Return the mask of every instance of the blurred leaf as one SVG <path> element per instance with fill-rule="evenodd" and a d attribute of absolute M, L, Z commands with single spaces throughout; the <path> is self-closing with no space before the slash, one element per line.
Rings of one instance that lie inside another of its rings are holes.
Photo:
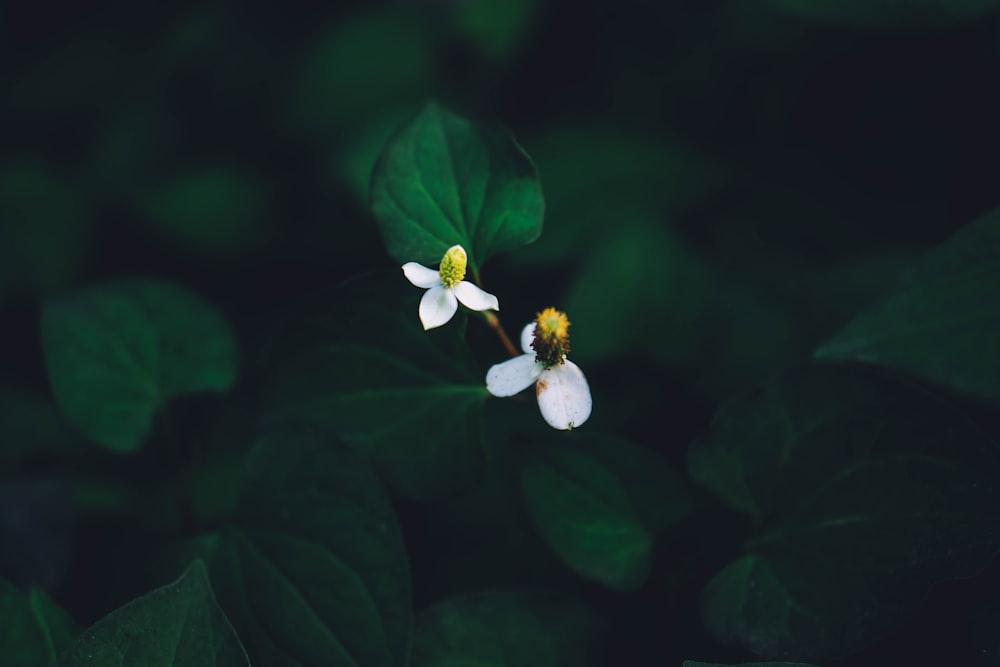
<path fill-rule="evenodd" d="M 246 642 L 253 664 L 292 664 L 304 667 L 404 666 L 409 648 L 412 617 L 407 557 L 391 505 L 370 469 L 350 448 L 336 441 L 300 432 L 273 432 L 260 438 L 246 466 L 237 520 L 214 539 L 201 541 L 200 547 L 208 550 L 211 576 L 221 603 Z"/>
<path fill-rule="evenodd" d="M 613 436 L 579 436 L 575 432 L 571 438 L 547 438 L 531 442 L 524 449 L 526 459 L 521 472 L 522 492 L 526 508 L 543 539 L 563 562 L 579 575 L 618 591 L 635 590 L 643 584 L 649 573 L 654 540 L 659 532 L 683 518 L 690 510 L 691 503 L 681 478 L 666 461 L 650 450 Z"/>
<path fill-rule="evenodd" d="M 707 624 L 721 640 L 737 643 L 765 658 L 798 657 L 823 661 L 851 653 L 898 627 L 922 600 L 931 585 L 942 580 L 972 576 L 989 563 L 1000 547 L 1000 500 L 996 481 L 1000 468 L 1000 448 L 955 409 L 930 394 L 875 371 L 856 366 L 814 365 L 781 375 L 757 391 L 737 399 L 718 411 L 707 434 L 689 451 L 689 469 L 695 480 L 718 495 L 725 503 L 755 519 L 756 533 L 744 546 L 745 554 L 717 574 L 702 592 L 702 613 Z"/>
<path fill-rule="evenodd" d="M 804 18 L 847 24 L 882 26 L 941 24 L 969 20 L 988 13 L 1000 5 L 999 0 L 765 0 L 776 7 Z"/>
<path fill-rule="evenodd" d="M 794 662 L 758 662 L 734 664 L 710 663 L 694 661 L 685 661 L 682 667 L 815 667 L 817 666 L 805 663 Z"/>
<path fill-rule="evenodd" d="M 235 382 L 237 371 L 237 346 L 226 320 L 209 304 L 180 286 L 152 280 L 133 280 L 109 283 L 81 290 L 49 302 L 43 310 L 41 324 L 43 348 L 54 395 L 65 416 L 89 437 L 111 450 L 128 453 L 141 447 L 157 411 L 177 395 L 205 391 L 224 392 Z"/>
<path fill-rule="evenodd" d="M 664 136 L 655 128 L 623 131 L 621 127 L 595 123 L 591 125 L 553 129 L 525 143 L 544 181 L 546 206 L 545 234 L 536 243 L 512 256 L 512 261 L 532 265 L 551 265 L 555 260 L 575 258 L 583 248 L 599 247 L 608 232 L 633 219 L 660 220 L 665 212 L 680 210 L 703 198 L 720 184 L 724 176 L 723 168 L 704 155 L 669 136 Z"/>
<path fill-rule="evenodd" d="M 269 194 L 266 186 L 235 165 L 203 165 L 166 182 L 150 191 L 140 203 L 146 222 L 163 236 L 206 252 L 224 253 L 241 251 L 258 246 L 265 241 L 268 235 Z"/>
<path fill-rule="evenodd" d="M 566 309 L 573 323 L 574 358 L 581 362 L 596 361 L 638 351 L 653 354 L 666 362 L 679 365 L 697 358 L 706 342 L 705 321 L 718 288 L 717 280 L 708 267 L 662 225 L 624 222 L 615 230 L 606 232 L 575 280 L 566 298 Z"/>
<path fill-rule="evenodd" d="M 858 316 L 815 353 L 817 358 L 858 360 L 895 368 L 955 390 L 992 401 L 1000 401 L 1000 347 L 996 343 L 996 328 L 1000 321 L 1000 301 L 996 297 L 996 286 L 1000 278 L 1000 209 L 996 209 L 966 227 L 933 251 L 882 300 Z"/>
<path fill-rule="evenodd" d="M 91 223 L 89 205 L 64 177 L 51 168 L 31 158 L 6 160 L 0 167 L 0 293 L 6 285 L 27 289 L 36 294 L 43 294 L 63 288 L 70 284 L 80 269 L 90 233 Z"/>
<path fill-rule="evenodd" d="M 425 93 L 431 75 L 430 40 L 417 21 L 404 11 L 390 8 L 380 8 L 369 13 L 337 18 L 316 40 L 304 49 L 299 68 L 291 77 L 292 88 L 288 97 L 295 122 L 312 132 L 350 135 L 356 124 L 389 107 L 412 101 Z"/>
<path fill-rule="evenodd" d="M 231 625 L 217 605 L 208 580 L 204 563 L 199 560 L 194 562 L 177 581 L 153 591 L 123 606 L 91 626 L 59 660 L 60 667 L 221 667 L 251 664 Z"/>
<path fill-rule="evenodd" d="M 278 374 L 265 393 L 264 420 L 269 423 L 306 422 L 336 434 L 373 458 L 395 491 L 412 498 L 428 499 L 447 495 L 475 481 L 482 468 L 482 407 L 487 396 L 484 376 L 473 370 L 459 321 L 429 332 L 421 329 L 416 310 L 422 291 L 408 284 L 401 273 L 358 280 L 324 295 L 320 305 L 294 326 L 292 338 L 279 344 L 289 359 L 278 364 Z"/>
<path fill-rule="evenodd" d="M 532 162 L 507 131 L 499 127 L 474 123 L 431 103 L 418 115 L 406 124 L 385 146 L 372 175 L 371 198 L 373 210 L 390 255 L 402 262 L 437 263 L 450 246 L 461 243 L 468 252 L 470 264 L 474 270 L 493 255 L 514 249 L 537 239 L 541 232 L 544 203 L 540 184 Z"/>
<path fill-rule="evenodd" d="M 497 590 L 473 594 L 447 600 L 423 612 L 417 617 L 411 667 L 446 667 L 465 664 L 486 667 L 577 667 L 595 663 L 594 649 L 598 639 L 598 623 L 587 609 L 572 603 L 558 601 L 528 592 Z"/>
<path fill-rule="evenodd" d="M 180 139 L 165 104 L 158 97 L 156 88 L 152 91 L 139 89 L 133 97 L 126 98 L 104 115 L 96 131 L 86 173 L 88 186 L 101 196 L 131 206 L 138 194 L 146 189 L 152 173 L 158 173 L 164 166 L 173 164 L 175 145 Z"/>
<path fill-rule="evenodd" d="M 452 19 L 458 32 L 476 46 L 483 55 L 494 61 L 502 61 L 508 59 L 519 47 L 539 11 L 540 0 L 467 0 L 452 4 Z"/>
<path fill-rule="evenodd" d="M 7 581 L 0 579 L 0 628 L 0 652 L 4 657 L 5 664 L 29 666 L 33 667 L 54 666 L 58 655 L 78 636 L 80 629 L 64 610 L 59 607 L 40 589 L 32 589 L 29 595 L 25 595 Z"/>

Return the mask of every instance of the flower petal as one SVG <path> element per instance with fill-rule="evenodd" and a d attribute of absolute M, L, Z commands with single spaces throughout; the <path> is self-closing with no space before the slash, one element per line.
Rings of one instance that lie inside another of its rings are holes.
<path fill-rule="evenodd" d="M 425 330 L 441 326 L 449 321 L 454 315 L 458 307 L 457 299 L 451 290 L 439 285 L 430 288 L 422 297 L 419 307 L 419 317 Z"/>
<path fill-rule="evenodd" d="M 415 286 L 427 289 L 441 284 L 439 272 L 415 262 L 408 262 L 401 267 L 406 278 Z"/>
<path fill-rule="evenodd" d="M 579 367 L 568 360 L 561 364 L 541 373 L 536 385 L 536 392 L 540 411 L 546 422 L 554 428 L 564 430 L 581 426 L 591 416 L 592 400 L 587 381 Z"/>
<path fill-rule="evenodd" d="M 531 322 L 522 329 L 520 337 L 521 348 L 525 353 L 532 354 L 536 354 L 531 345 L 534 339 L 534 335 L 536 324 L 535 322 Z"/>
<path fill-rule="evenodd" d="M 467 281 L 462 281 L 453 287 L 453 291 L 461 303 L 472 310 L 478 311 L 482 311 L 490 309 L 495 310 L 499 310 L 499 306 L 497 297 L 483 290 L 474 284 Z"/>
<path fill-rule="evenodd" d="M 504 397 L 512 396 L 531 386 L 542 371 L 541 365 L 535 362 L 534 355 L 525 354 L 492 366 L 489 370 L 486 377 L 487 389 L 493 396 Z"/>

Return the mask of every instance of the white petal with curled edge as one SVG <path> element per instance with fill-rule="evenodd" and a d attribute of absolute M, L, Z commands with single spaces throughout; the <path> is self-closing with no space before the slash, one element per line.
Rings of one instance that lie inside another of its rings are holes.
<path fill-rule="evenodd" d="M 570 361 L 565 362 L 541 373 L 536 385 L 536 392 L 540 411 L 546 422 L 555 429 L 565 430 L 581 426 L 591 416 L 592 400 L 587 381 L 580 368 Z"/>
<path fill-rule="evenodd" d="M 535 322 L 531 322 L 523 328 L 520 337 L 521 348 L 525 353 L 532 354 L 536 354 L 531 345 L 534 339 L 534 335 L 536 324 Z"/>
<path fill-rule="evenodd" d="M 522 391 L 534 383 L 536 379 L 542 371 L 542 366 L 535 361 L 534 355 L 525 354 L 492 366 L 487 373 L 486 380 L 488 390 L 493 396 L 504 397 L 512 396 Z"/>
<path fill-rule="evenodd" d="M 497 297 L 483 290 L 474 284 L 467 281 L 461 281 L 452 289 L 461 303 L 472 310 L 479 311 L 484 311 L 490 309 L 495 310 L 499 310 L 499 306 Z"/>
<path fill-rule="evenodd" d="M 406 278 L 415 286 L 427 289 L 441 284 L 439 272 L 415 262 L 408 262 L 401 267 Z"/>
<path fill-rule="evenodd" d="M 422 298 L 419 305 L 419 317 L 425 330 L 441 326 L 449 321 L 454 315 L 458 307 L 458 302 L 452 291 L 442 286 L 436 286 L 429 289 Z"/>

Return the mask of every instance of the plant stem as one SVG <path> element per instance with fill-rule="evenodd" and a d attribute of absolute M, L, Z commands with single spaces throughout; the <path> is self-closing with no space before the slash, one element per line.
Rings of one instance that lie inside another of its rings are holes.
<path fill-rule="evenodd" d="M 488 324 L 496 333 L 504 347 L 511 357 L 517 357 L 521 355 L 508 336 L 499 319 L 496 315 L 484 310 L 483 314 Z"/>

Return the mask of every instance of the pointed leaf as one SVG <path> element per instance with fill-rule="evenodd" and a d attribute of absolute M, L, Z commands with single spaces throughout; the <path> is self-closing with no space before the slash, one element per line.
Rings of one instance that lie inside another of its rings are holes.
<path fill-rule="evenodd" d="M 370 469 L 350 447 L 336 441 L 301 432 L 284 431 L 261 437 L 247 463 L 237 520 L 213 539 L 197 543 L 209 559 L 212 580 L 222 605 L 244 639 L 254 664 L 286 664 L 304 667 L 403 667 L 408 653 L 412 619 L 408 566 L 400 532 L 390 504 Z"/>
<path fill-rule="evenodd" d="M 0 579 L 0 633 L 0 652 L 6 665 L 54 666 L 59 653 L 67 647 L 79 633 L 80 629 L 64 610 L 57 605 L 42 591 L 34 589 L 26 596 L 7 581 Z"/>
<path fill-rule="evenodd" d="M 234 382 L 237 371 L 237 347 L 227 322 L 211 305 L 184 289 L 173 284 L 149 280 L 134 280 L 110 283 L 81 290 L 49 302 L 43 310 L 41 325 L 43 348 L 53 391 L 63 413 L 84 433 L 110 450 L 125 452 L 141 447 L 157 411 L 175 396 L 195 392 L 225 392 Z"/>
<path fill-rule="evenodd" d="M 467 249 L 471 268 L 475 269 L 492 256 L 535 241 L 541 233 L 544 205 L 541 188 L 534 166 L 523 150 L 504 129 L 490 125 L 473 123 L 432 103 L 405 125 L 385 146 L 375 166 L 371 184 L 371 204 L 389 254 L 401 262 L 437 263 L 449 247 L 458 243 Z"/>
<path fill-rule="evenodd" d="M 755 519 L 755 535 L 745 544 L 745 553 L 715 576 L 703 590 L 702 609 L 705 621 L 719 638 L 741 645 L 763 657 L 826 660 L 851 653 L 898 627 L 921 602 L 930 586 L 942 580 L 972 576 L 988 564 L 1000 548 L 1000 448 L 954 408 L 922 390 L 862 366 L 816 365 L 790 372 L 719 410 L 707 434 L 688 453 L 691 476 L 735 509 Z"/>
<path fill-rule="evenodd" d="M 177 581 L 144 595 L 113 612 L 88 629 L 60 659 L 59 667 L 223 667 L 249 666 L 249 661 L 233 629 L 215 601 L 203 563 L 199 560 L 194 562 Z"/>
<path fill-rule="evenodd" d="M 996 297 L 996 286 L 1000 278 L 1000 212 L 998 208 L 964 228 L 932 252 L 883 299 L 851 321 L 814 354 L 817 358 L 858 360 L 895 368 L 954 390 L 1000 403 L 1000 347 L 996 344 L 1000 315 L 1000 301 Z"/>
<path fill-rule="evenodd" d="M 650 450 L 612 436 L 579 436 L 575 432 L 571 438 L 546 438 L 531 442 L 525 449 L 526 461 L 521 471 L 522 491 L 525 506 L 542 538 L 568 567 L 582 576 L 616 590 L 629 591 L 641 586 L 649 572 L 654 539 L 660 531 L 681 519 L 690 510 L 690 500 L 679 476 L 667 462 Z"/>

